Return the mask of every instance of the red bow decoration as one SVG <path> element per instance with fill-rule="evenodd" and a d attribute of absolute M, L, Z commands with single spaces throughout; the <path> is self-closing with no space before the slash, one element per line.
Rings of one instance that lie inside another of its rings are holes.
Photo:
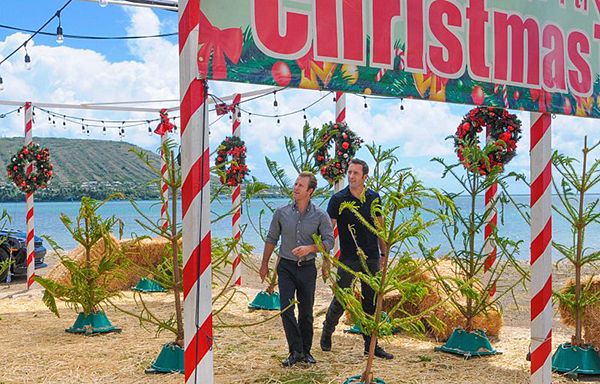
<path fill-rule="evenodd" d="M 239 62 L 242 51 L 243 36 L 241 28 L 230 28 L 222 30 L 212 25 L 205 15 L 201 11 L 200 15 L 199 32 L 199 48 L 197 58 L 199 71 L 202 77 L 206 78 L 208 75 L 208 70 L 211 53 L 212 53 L 212 79 L 227 79 L 227 67 L 225 57 L 226 55 L 234 65 Z"/>
<path fill-rule="evenodd" d="M 541 89 L 530 89 L 530 94 L 533 102 L 538 101 L 539 112 L 546 112 L 552 105 L 552 93 L 545 91 Z"/>
<path fill-rule="evenodd" d="M 220 103 L 215 105 L 215 110 L 218 116 L 227 114 L 228 113 L 234 111 L 237 104 L 232 104 L 228 105 L 225 103 Z"/>
<path fill-rule="evenodd" d="M 174 124 L 171 123 L 166 109 L 161 109 L 160 114 L 161 121 L 153 132 L 161 136 L 165 135 L 164 134 L 172 132 L 173 128 L 174 128 Z"/>

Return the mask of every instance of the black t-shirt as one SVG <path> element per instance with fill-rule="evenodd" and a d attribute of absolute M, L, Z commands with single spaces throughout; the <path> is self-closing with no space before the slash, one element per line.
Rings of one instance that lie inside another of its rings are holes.
<path fill-rule="evenodd" d="M 378 239 L 376 235 L 365 227 L 353 213 L 349 209 L 345 209 L 340 215 L 339 209 L 342 202 L 355 202 L 361 215 L 372 225 L 374 225 L 374 219 L 371 215 L 371 206 L 373 202 L 380 201 L 379 195 L 371 189 L 365 190 L 365 202 L 361 204 L 360 200 L 353 196 L 348 186 L 332 196 L 329 202 L 327 209 L 329 216 L 337 221 L 341 254 L 340 261 L 353 261 L 358 259 L 356 244 L 362 249 L 369 259 L 375 259 L 379 258 L 379 250 Z M 356 242 L 350 231 L 349 226 L 353 226 Z"/>

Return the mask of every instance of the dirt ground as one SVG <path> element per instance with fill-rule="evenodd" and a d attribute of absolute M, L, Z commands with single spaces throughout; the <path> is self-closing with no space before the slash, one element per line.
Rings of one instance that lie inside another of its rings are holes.
<path fill-rule="evenodd" d="M 141 328 L 137 320 L 111 308 L 106 311 L 113 324 L 122 328 L 124 332 L 91 337 L 68 334 L 63 331 L 74 323 L 75 313 L 65 307 L 61 308 L 61 317 L 57 318 L 49 312 L 41 301 L 42 293 L 40 289 L 26 290 L 24 280 L 20 279 L 9 286 L 0 285 L 0 336 L 1 354 L 0 384 L 45 383 L 183 383 L 183 375 L 146 375 L 144 370 L 158 354 L 162 345 L 173 338 L 167 333 L 156 335 L 154 330 Z M 215 328 L 215 383 L 341 383 L 346 378 L 360 373 L 366 361 L 362 353 L 362 338 L 343 332 L 347 325 L 340 325 L 334 335 L 332 352 L 322 352 L 318 345 L 324 313 L 331 298 L 331 291 L 320 282 L 315 307 L 315 333 L 313 353 L 318 362 L 315 366 L 283 369 L 279 362 L 286 357 L 287 349 L 280 318 L 249 328 Z M 505 323 L 498 341 L 494 342 L 495 348 L 502 351 L 502 355 L 466 360 L 462 358 L 433 351 L 440 344 L 428 339 L 419 339 L 399 335 L 383 340 L 382 345 L 396 357 L 390 361 L 375 360 L 374 373 L 388 383 L 454 383 L 458 384 L 529 383 L 528 363 L 525 359 L 529 345 L 528 294 L 521 289 L 516 295 L 520 310 L 508 302 L 504 305 Z M 269 318 L 274 313 L 261 311 L 248 311 L 247 306 L 262 287 L 257 277 L 245 272 L 243 293 L 221 314 L 228 324 L 248 324 Z M 149 307 L 164 316 L 170 316 L 172 305 L 172 294 L 145 294 Z M 570 339 L 570 330 L 562 325 L 556 316 L 553 342 L 554 348 Z M 124 308 L 136 311 L 136 305 L 131 292 L 125 292 L 117 301 Z M 564 271 L 556 271 L 554 277 L 556 288 L 568 277 Z M 555 374 L 554 383 L 567 383 L 567 379 Z M 42 275 L 49 272 L 50 267 L 40 271 Z M 51 264 L 56 262 L 49 256 Z"/>

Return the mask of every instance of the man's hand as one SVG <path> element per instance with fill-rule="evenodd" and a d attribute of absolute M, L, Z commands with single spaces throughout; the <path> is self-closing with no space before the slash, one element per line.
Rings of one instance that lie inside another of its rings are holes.
<path fill-rule="evenodd" d="M 314 252 L 313 248 L 315 247 L 311 246 L 300 246 L 293 249 L 292 250 L 292 254 L 298 258 L 300 258 L 304 257 L 313 252 Z"/>
<path fill-rule="evenodd" d="M 260 277 L 262 282 L 264 283 L 269 271 L 268 264 L 261 264 L 261 266 L 259 272 Z"/>

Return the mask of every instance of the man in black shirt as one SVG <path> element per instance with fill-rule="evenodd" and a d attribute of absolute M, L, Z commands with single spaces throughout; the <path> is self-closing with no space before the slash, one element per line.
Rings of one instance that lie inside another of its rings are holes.
<path fill-rule="evenodd" d="M 367 257 L 366 264 L 372 274 L 377 273 L 385 261 L 385 243 L 361 223 L 354 213 L 347 209 L 340 213 L 339 209 L 342 202 L 355 202 L 361 215 L 373 225 L 374 219 L 371 215 L 371 204 L 381 201 L 379 195 L 371 189 L 365 188 L 365 182 L 368 176 L 368 165 L 364 161 L 357 159 L 350 160 L 348 171 L 348 186 L 332 196 L 329 202 L 327 210 L 334 226 L 337 224 L 339 233 L 339 242 L 341 254 L 339 261 L 355 271 L 362 271 L 362 266 L 357 251 L 357 244 Z M 332 335 L 344 310 L 340 302 L 334 296 L 326 314 L 320 345 L 323 351 L 331 351 Z M 375 314 L 375 291 L 367 284 L 361 281 L 362 302 L 363 310 L 370 315 Z M 355 276 L 338 267 L 337 284 L 339 288 L 349 288 Z M 378 345 L 375 350 L 375 356 L 386 359 L 393 359 L 393 355 L 388 353 Z M 368 354 L 371 337 L 363 334 L 365 355 Z M 324 266 L 324 274 L 328 270 L 328 266 Z M 364 193 L 364 199 L 361 203 L 361 197 Z M 376 219 L 383 221 L 381 216 Z"/>
<path fill-rule="evenodd" d="M 332 226 L 327 214 L 311 202 L 311 197 L 317 186 L 317 180 L 311 172 L 302 172 L 296 180 L 293 191 L 294 202 L 277 209 L 274 213 L 265 244 L 260 272 L 260 276 L 263 282 L 268 273 L 269 260 L 280 238 L 281 242 L 279 249 L 280 260 L 277 268 L 281 307 L 286 309 L 281 316 L 289 350 L 289 356 L 281 363 L 286 367 L 290 367 L 300 362 L 317 363 L 311 353 L 313 334 L 313 309 L 317 274 L 315 259 L 318 249 L 312 236 L 316 234 L 321 236 L 324 248 L 328 251 L 333 247 L 334 239 Z M 298 320 L 295 316 L 295 305 L 291 305 L 295 297 L 298 302 Z"/>

